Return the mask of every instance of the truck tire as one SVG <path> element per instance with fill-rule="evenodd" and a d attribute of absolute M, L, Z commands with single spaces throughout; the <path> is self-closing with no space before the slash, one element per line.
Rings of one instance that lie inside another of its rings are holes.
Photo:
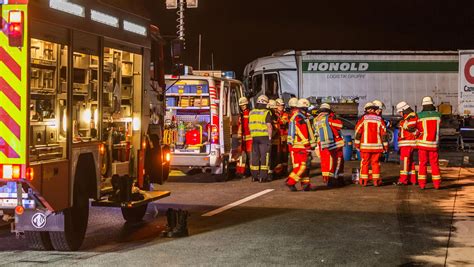
<path fill-rule="evenodd" d="M 74 187 L 73 203 L 73 207 L 63 210 L 65 227 L 64 232 L 50 232 L 51 241 L 54 248 L 59 251 L 77 251 L 81 246 L 84 240 L 88 223 L 89 211 L 89 202 L 86 184 L 78 184 Z"/>
<path fill-rule="evenodd" d="M 121 209 L 123 217 L 128 223 L 135 223 L 141 221 L 146 213 L 146 212 L 148 204 L 147 202 L 146 204 L 132 208 L 126 208 L 122 207 Z"/>
<path fill-rule="evenodd" d="M 50 237 L 48 232 L 31 231 L 27 231 L 26 233 L 25 231 L 25 237 L 27 241 L 28 245 L 29 248 L 33 250 L 49 251 L 54 249 L 53 245 L 52 245 Z"/>

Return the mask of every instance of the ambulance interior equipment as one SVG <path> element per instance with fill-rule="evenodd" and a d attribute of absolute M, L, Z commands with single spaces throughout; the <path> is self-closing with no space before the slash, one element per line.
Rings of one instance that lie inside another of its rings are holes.
<path fill-rule="evenodd" d="M 211 129 L 210 125 L 211 119 L 209 84 L 206 80 L 182 80 L 178 81 L 168 80 L 167 83 L 166 105 L 167 109 L 165 119 L 165 143 L 172 145 L 172 152 L 192 153 L 199 154 L 199 153 L 210 154 L 210 143 L 209 136 L 211 136 Z"/>

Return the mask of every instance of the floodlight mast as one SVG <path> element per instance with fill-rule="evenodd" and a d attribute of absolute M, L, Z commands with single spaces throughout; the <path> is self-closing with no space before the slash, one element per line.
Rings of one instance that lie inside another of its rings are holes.
<path fill-rule="evenodd" d="M 197 8 L 198 6 L 198 0 L 166 0 L 166 5 L 167 9 L 178 9 L 177 14 L 178 15 L 177 22 L 178 24 L 176 28 L 177 28 L 177 39 L 181 41 L 182 41 L 183 45 L 185 45 L 185 12 L 186 8 Z"/>

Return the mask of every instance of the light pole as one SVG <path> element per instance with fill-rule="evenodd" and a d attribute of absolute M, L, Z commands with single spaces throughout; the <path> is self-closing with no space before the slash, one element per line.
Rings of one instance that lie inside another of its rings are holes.
<path fill-rule="evenodd" d="M 177 38 L 182 42 L 184 47 L 183 48 L 185 49 L 185 16 L 185 12 L 186 8 L 197 8 L 198 6 L 198 0 L 166 0 L 166 5 L 167 9 L 178 9 L 177 13 L 178 17 L 177 21 L 178 25 L 176 26 L 177 28 Z"/>

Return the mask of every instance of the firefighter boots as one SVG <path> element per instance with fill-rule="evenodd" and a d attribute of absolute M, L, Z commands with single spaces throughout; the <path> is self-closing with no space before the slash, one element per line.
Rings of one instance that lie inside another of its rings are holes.
<path fill-rule="evenodd" d="M 165 230 L 162 231 L 161 234 L 162 237 L 166 237 L 170 234 L 169 233 L 173 231 L 177 224 L 177 213 L 175 209 L 169 208 L 166 213 L 167 219 L 167 224 Z"/>
<path fill-rule="evenodd" d="M 168 237 L 185 237 L 189 235 L 187 224 L 187 219 L 189 216 L 189 212 L 184 210 L 179 209 L 178 211 L 177 209 L 177 223 L 176 225 L 171 232 L 168 233 Z"/>

